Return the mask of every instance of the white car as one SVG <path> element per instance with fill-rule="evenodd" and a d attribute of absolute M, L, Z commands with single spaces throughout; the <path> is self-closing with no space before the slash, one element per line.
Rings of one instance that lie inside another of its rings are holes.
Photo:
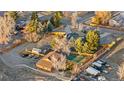
<path fill-rule="evenodd" d="M 98 63 L 99 62 L 95 62 L 91 64 L 94 65 L 98 67 L 102 67 L 102 64 Z"/>
<path fill-rule="evenodd" d="M 98 76 L 98 80 L 101 81 L 105 81 L 107 79 L 103 76 Z"/>

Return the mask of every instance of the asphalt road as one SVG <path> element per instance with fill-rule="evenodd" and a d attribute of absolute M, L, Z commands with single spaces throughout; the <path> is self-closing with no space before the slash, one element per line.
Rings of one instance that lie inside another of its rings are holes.
<path fill-rule="evenodd" d="M 89 12 L 81 17 L 83 18 L 82 23 L 88 21 L 91 17 L 95 16 L 94 12 Z"/>
<path fill-rule="evenodd" d="M 99 29 L 98 27 L 99 31 L 107 32 L 110 33 L 120 35 L 124 35 L 124 32 L 115 30 L 110 29 L 106 28 L 99 27 Z"/>

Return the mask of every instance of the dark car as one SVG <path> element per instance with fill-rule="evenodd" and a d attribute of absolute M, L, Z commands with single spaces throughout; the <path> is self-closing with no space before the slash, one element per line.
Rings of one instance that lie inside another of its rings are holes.
<path fill-rule="evenodd" d="M 34 56 L 34 54 L 29 54 L 28 58 L 33 58 Z"/>
<path fill-rule="evenodd" d="M 20 31 L 24 29 L 23 26 L 17 25 L 16 28 L 17 31 Z"/>
<path fill-rule="evenodd" d="M 33 58 L 36 59 L 40 59 L 40 56 L 35 55 Z"/>
<path fill-rule="evenodd" d="M 106 65 L 108 63 L 102 60 L 100 60 L 100 61 L 102 65 Z"/>
<path fill-rule="evenodd" d="M 80 81 L 80 78 L 79 77 L 75 77 L 72 81 Z"/>
<path fill-rule="evenodd" d="M 22 58 L 23 57 L 24 58 L 29 56 L 29 54 L 20 54 Z"/>
<path fill-rule="evenodd" d="M 46 54 L 52 50 L 51 46 L 49 45 L 45 45 L 41 47 L 41 52 L 39 53 L 43 54 Z"/>
<path fill-rule="evenodd" d="M 93 67 L 92 65 L 92 67 L 101 72 L 105 69 L 104 68 L 102 65 L 102 67 L 98 67 L 94 65 Z"/>
<path fill-rule="evenodd" d="M 67 34 L 66 38 L 69 40 L 72 36 L 75 40 L 76 39 L 80 36 L 76 33 L 70 33 L 68 34 Z"/>

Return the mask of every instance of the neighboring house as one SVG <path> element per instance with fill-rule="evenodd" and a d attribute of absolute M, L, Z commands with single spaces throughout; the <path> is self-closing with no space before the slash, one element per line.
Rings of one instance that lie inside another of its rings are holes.
<path fill-rule="evenodd" d="M 117 17 L 111 18 L 115 21 L 116 21 L 117 26 L 122 26 L 123 28 L 124 24 L 124 12 L 121 12 L 121 13 L 116 16 Z"/>
<path fill-rule="evenodd" d="M 116 26 L 114 27 L 119 26 L 121 25 L 116 21 L 112 19 L 109 20 L 109 25 L 112 26 Z"/>

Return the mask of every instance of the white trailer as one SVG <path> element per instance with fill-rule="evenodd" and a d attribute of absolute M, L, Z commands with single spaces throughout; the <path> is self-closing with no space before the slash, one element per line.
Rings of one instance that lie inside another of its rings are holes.
<path fill-rule="evenodd" d="M 92 67 L 88 67 L 86 70 L 86 72 L 90 74 L 95 76 L 101 73 L 99 72 L 101 71 L 99 71 Z"/>

